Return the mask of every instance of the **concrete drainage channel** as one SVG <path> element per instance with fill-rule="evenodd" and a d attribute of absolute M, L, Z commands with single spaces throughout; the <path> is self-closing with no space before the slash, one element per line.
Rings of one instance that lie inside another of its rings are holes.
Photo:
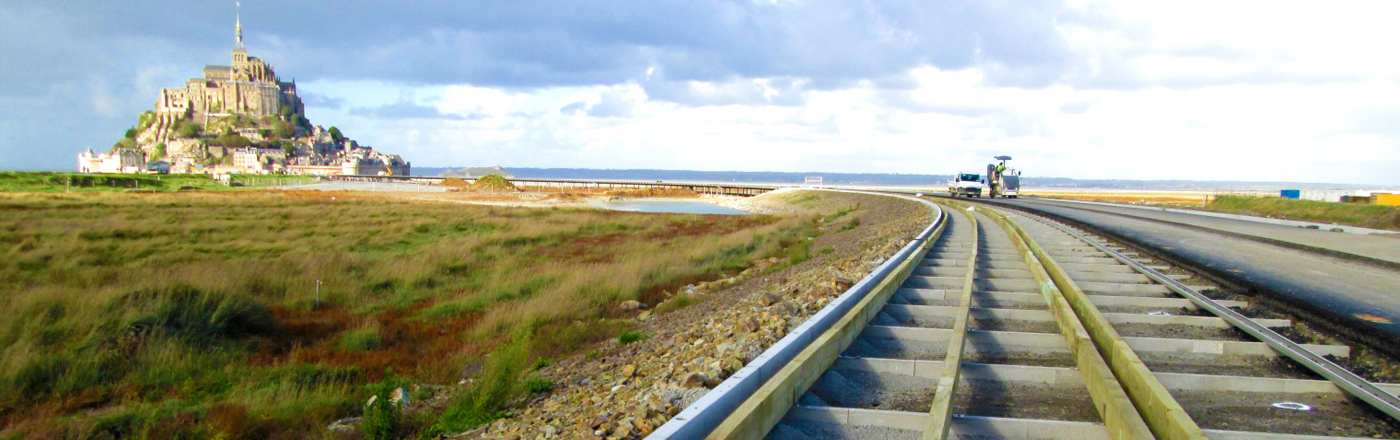
<path fill-rule="evenodd" d="M 1280 439 L 1393 438 L 1400 433 L 1394 420 L 1246 334 L 1139 270 L 1168 271 L 1168 267 L 1042 219 L 948 201 L 956 206 L 898 256 L 921 255 L 908 278 L 899 277 L 900 257 L 887 262 L 889 278 L 867 279 L 872 291 L 834 318 L 824 310 L 812 319 L 832 322 L 821 332 L 807 326 L 809 342 L 785 359 L 771 356 L 766 364 L 736 374 L 740 383 L 760 374 L 760 383 L 718 388 L 647 438 L 746 438 L 797 439 L 839 438 L 1174 439 Z M 1185 275 L 1158 275 L 1159 279 L 1197 291 L 1213 289 Z M 1350 353 L 1346 346 L 1302 345 L 1303 349 L 1322 356 L 1347 357 Z M 1260 328 L 1290 327 L 1287 320 L 1252 319 Z M 1383 394 L 1400 391 L 1400 385 L 1377 385 Z M 1214 301 L 1221 307 L 1244 308 L 1242 302 Z M 727 398 L 728 408 L 714 406 Z"/>

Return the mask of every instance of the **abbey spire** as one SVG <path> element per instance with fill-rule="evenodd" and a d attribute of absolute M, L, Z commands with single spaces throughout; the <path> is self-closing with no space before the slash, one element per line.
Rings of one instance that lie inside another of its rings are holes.
<path fill-rule="evenodd" d="M 236 41 L 235 50 L 244 50 L 243 38 L 241 26 L 241 2 L 236 1 L 236 20 L 235 31 Z"/>

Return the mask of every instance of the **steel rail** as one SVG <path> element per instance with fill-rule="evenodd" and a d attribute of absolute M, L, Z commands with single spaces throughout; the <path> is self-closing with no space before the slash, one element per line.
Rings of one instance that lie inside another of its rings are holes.
<path fill-rule="evenodd" d="M 1087 329 L 1094 343 L 1133 402 L 1138 411 L 1159 439 L 1183 440 L 1187 439 L 1206 440 L 1206 434 L 1166 389 L 1077 284 L 1058 264 L 1050 254 L 1023 228 L 1007 216 L 1007 221 L 1015 226 L 1016 233 L 1027 242 L 1071 305 L 1075 313 Z"/>
<path fill-rule="evenodd" d="M 974 283 L 978 269 L 977 265 L 980 237 L 977 220 L 974 215 L 962 209 L 956 209 L 969 219 L 971 225 L 972 237 L 968 267 L 960 297 L 960 302 L 954 317 L 953 334 L 950 339 L 945 357 L 942 373 L 938 379 L 934 392 L 934 399 L 930 408 L 928 421 L 922 436 L 922 440 L 941 440 L 949 438 L 953 416 L 953 406 L 960 379 L 962 357 L 966 347 L 966 337 Z M 960 208 L 960 204 L 948 203 L 950 208 Z"/>
<path fill-rule="evenodd" d="M 1400 420 L 1400 398 L 1309 350 L 1235 311 L 1219 304 L 1186 285 L 1089 238 L 1078 231 L 1034 215 L 1026 215 L 1040 222 L 1073 236 L 1188 299 L 1199 307 L 1221 318 L 1266 344 L 1276 351 L 1298 362 L 1310 370 L 1322 376 L 1351 395 L 1367 403 L 1396 420 Z"/>
<path fill-rule="evenodd" d="M 767 432 L 816 377 L 804 377 L 795 370 L 801 366 L 823 362 L 829 365 L 831 360 L 817 359 L 817 348 L 811 344 L 839 343 L 841 350 L 850 341 L 844 336 L 836 336 L 837 331 L 859 320 L 862 328 L 880 307 L 869 310 L 878 297 L 892 292 L 889 281 L 897 276 L 901 283 L 921 260 L 929 245 L 939 237 L 947 224 L 948 213 L 935 203 L 906 196 L 849 191 L 844 192 L 889 196 L 911 200 L 929 207 L 934 215 L 932 222 L 898 252 L 760 355 L 645 438 L 652 439 L 742 438 L 755 432 Z M 771 411 L 780 406 L 784 409 L 772 420 L 759 420 L 758 411 L 773 417 Z M 830 353 L 833 361 L 838 350 Z"/>
<path fill-rule="evenodd" d="M 1078 370 L 1111 438 L 1115 440 L 1146 440 L 1157 438 L 1103 355 L 1098 349 L 1083 321 L 1052 277 L 1048 265 L 1037 256 L 1037 244 L 1018 233 L 1019 226 L 1006 215 L 979 205 L 981 211 L 1001 226 L 1017 249 L 1037 284 L 1074 358 Z"/>

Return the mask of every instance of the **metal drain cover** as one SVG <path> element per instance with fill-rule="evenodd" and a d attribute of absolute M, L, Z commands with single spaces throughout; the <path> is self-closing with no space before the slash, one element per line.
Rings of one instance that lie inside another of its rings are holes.
<path fill-rule="evenodd" d="M 1314 408 L 1306 404 L 1295 402 L 1279 402 L 1271 404 L 1272 407 L 1281 409 L 1297 411 L 1312 411 Z"/>

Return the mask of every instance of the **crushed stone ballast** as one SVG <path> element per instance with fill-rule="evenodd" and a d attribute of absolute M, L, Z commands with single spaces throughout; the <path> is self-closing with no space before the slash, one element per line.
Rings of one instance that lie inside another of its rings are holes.
<path fill-rule="evenodd" d="M 939 205 L 914 197 L 858 191 L 836 191 L 898 198 L 925 204 L 934 214 L 934 219 L 922 232 L 892 256 L 821 310 L 731 376 L 649 435 L 646 439 L 703 439 L 730 415 L 737 408 L 814 340 L 825 332 L 892 275 L 896 274 L 896 268 L 906 261 L 919 261 L 928 249 L 927 245 L 946 222 L 947 215 Z"/>

